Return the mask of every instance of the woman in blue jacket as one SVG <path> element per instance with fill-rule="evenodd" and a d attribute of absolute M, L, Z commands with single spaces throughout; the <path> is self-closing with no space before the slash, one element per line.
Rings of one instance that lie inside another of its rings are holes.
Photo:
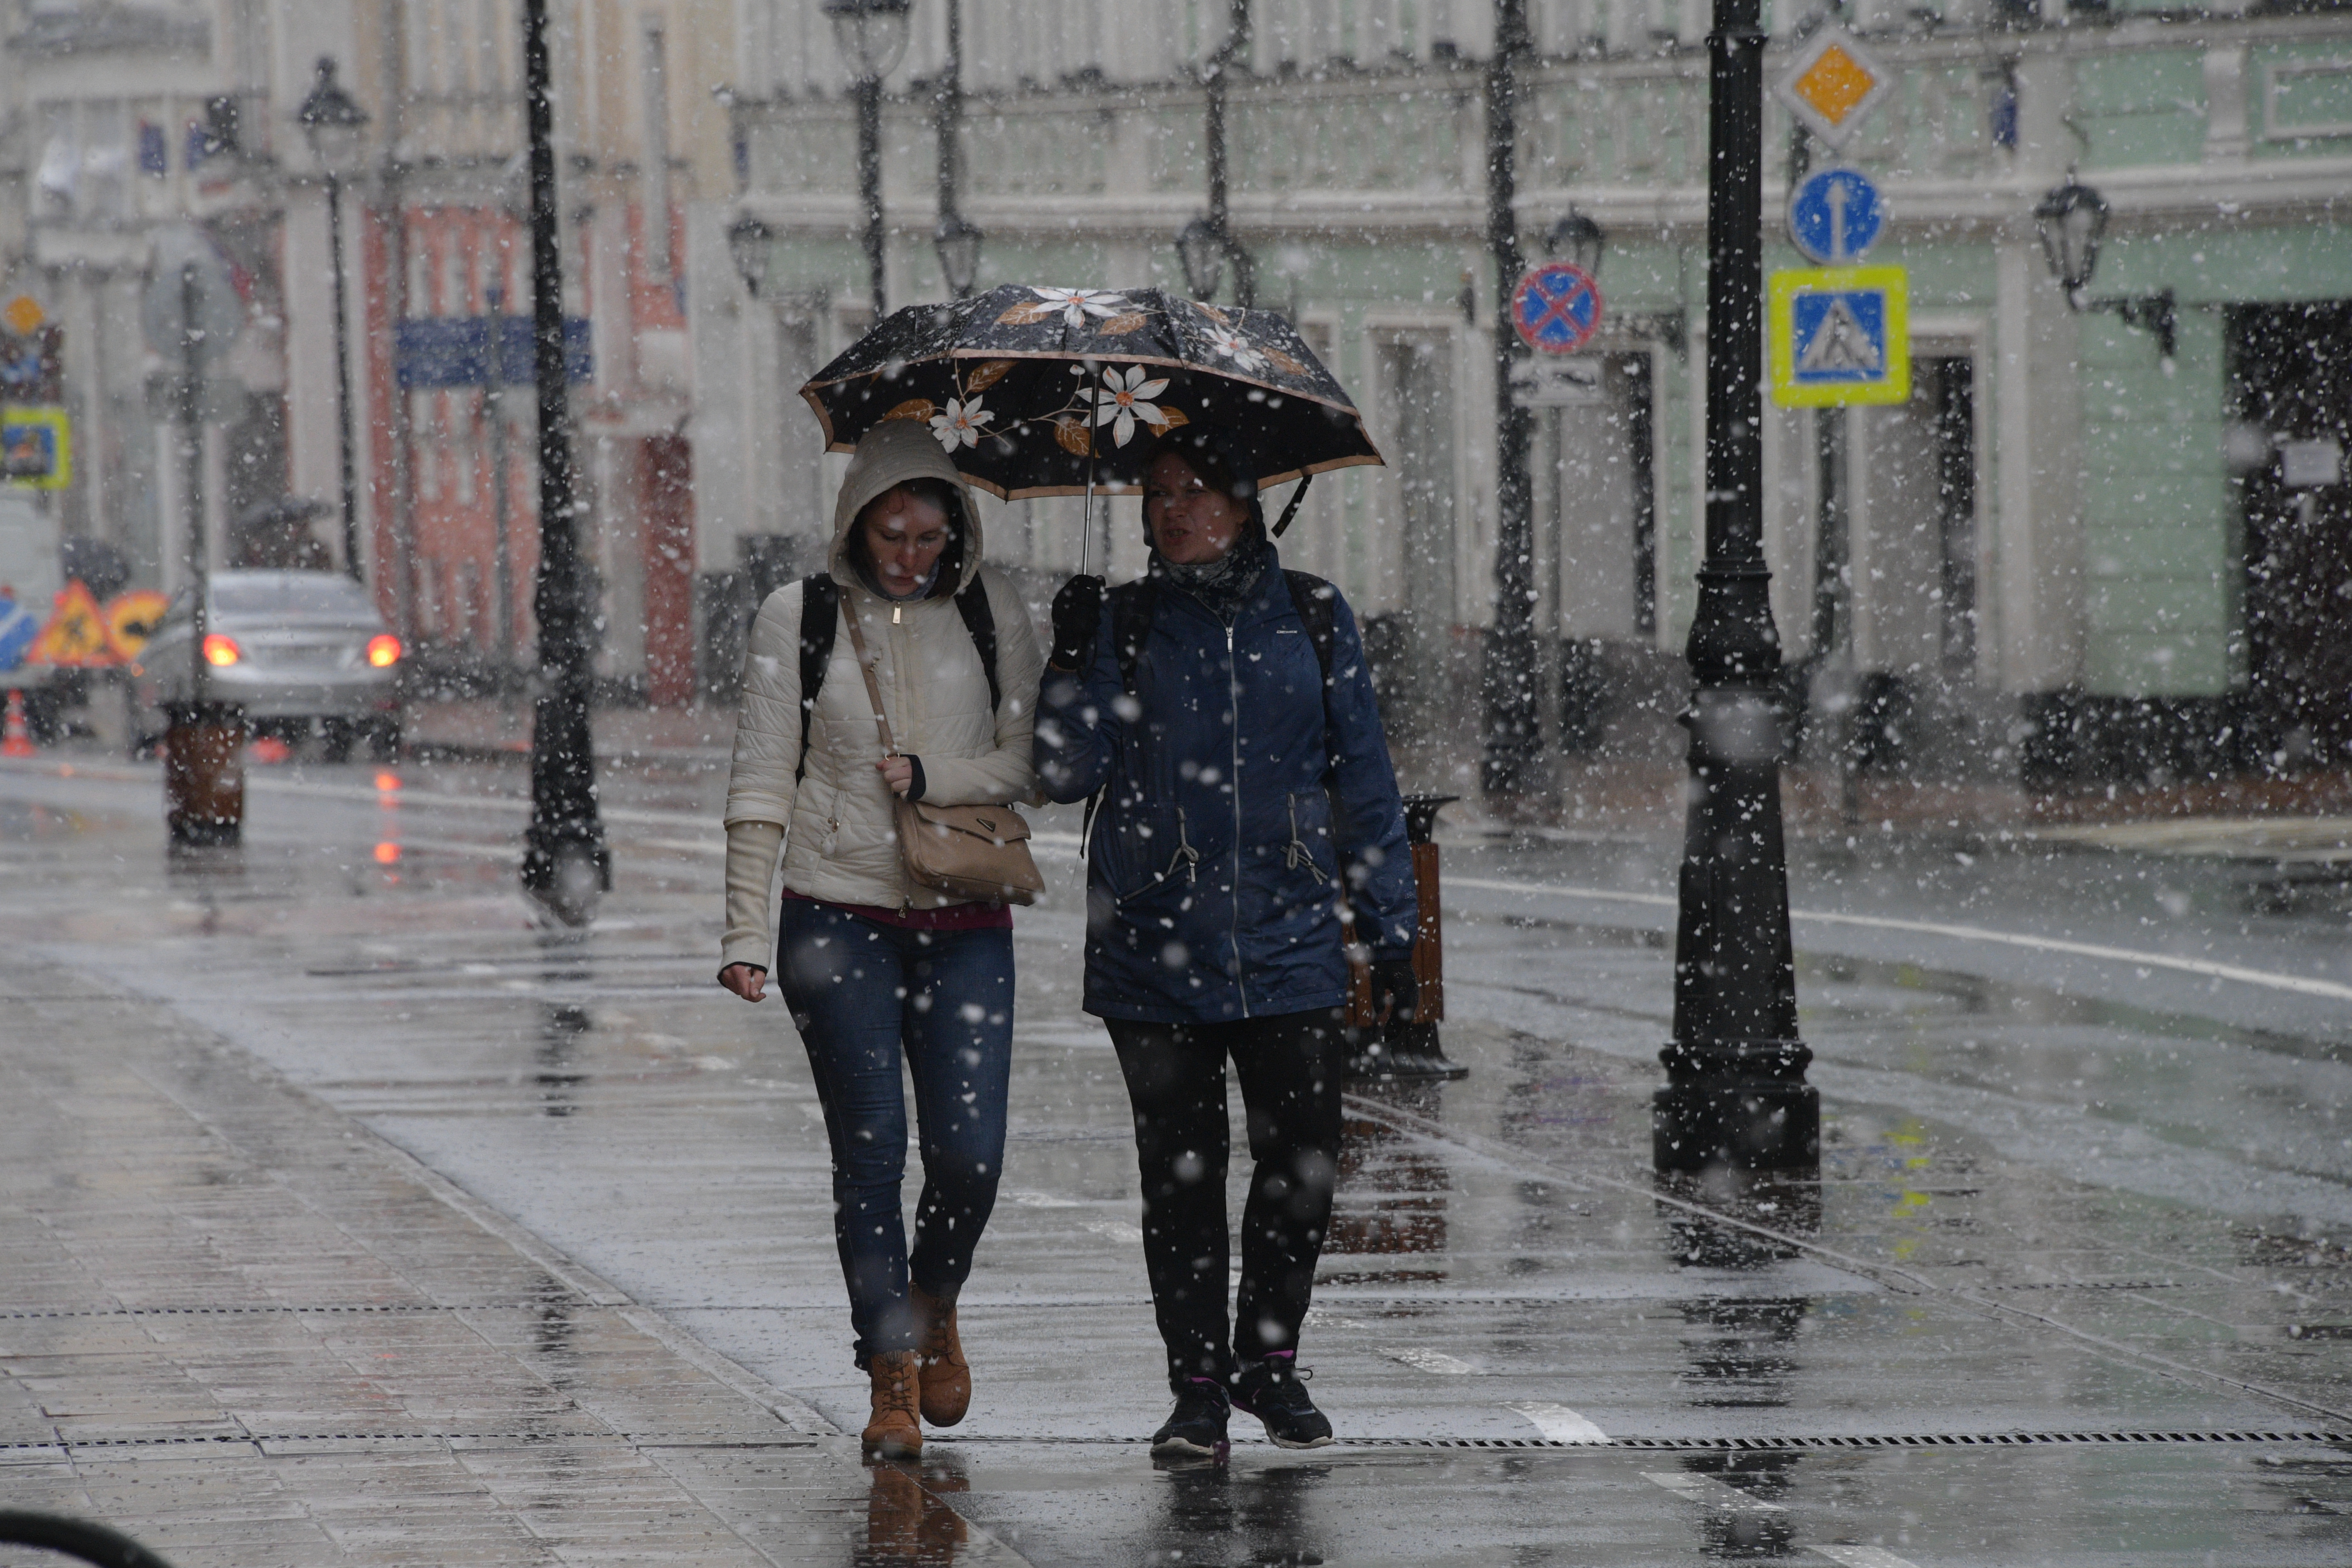
<path fill-rule="evenodd" d="M 1074 577 L 1054 603 L 1055 645 L 1041 693 L 1034 756 L 1045 792 L 1060 802 L 1103 797 L 1090 829 L 1085 1010 L 1105 1018 L 1127 1080 L 1138 1132 L 1147 1265 L 1177 1405 L 1153 1439 L 1155 1455 L 1223 1457 L 1231 1405 L 1258 1416 L 1280 1447 L 1321 1447 L 1333 1430 L 1301 1386 L 1295 1355 L 1330 1212 L 1340 1137 L 1349 946 L 1358 943 L 1370 963 L 1376 1009 L 1412 1012 L 1415 896 L 1402 806 L 1355 622 L 1333 587 L 1281 569 L 1248 473 L 1225 433 L 1194 425 L 1164 437 L 1145 469 L 1144 520 L 1152 548 L 1146 578 L 1108 592 L 1100 578 Z M 1243 1087 L 1255 1172 L 1243 1223 L 1243 1268 L 1228 1339 L 1227 1058 Z"/>

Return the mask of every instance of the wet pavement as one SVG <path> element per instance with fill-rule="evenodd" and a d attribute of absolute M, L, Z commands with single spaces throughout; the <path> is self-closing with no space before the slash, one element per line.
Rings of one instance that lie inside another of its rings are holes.
<path fill-rule="evenodd" d="M 1855 1563 L 2323 1563 L 2352 1558 L 2352 1149 L 2339 1131 L 2351 975 L 2340 912 L 2264 901 L 2265 860 L 1914 831 L 1801 845 L 1793 877 L 1807 1029 L 1826 1107 L 1822 1183 L 1737 1193 L 1661 1187 L 1647 1170 L 1647 1101 L 1669 1005 L 1672 847 L 1637 837 L 1559 835 L 1448 847 L 1449 1052 L 1473 1068 L 1464 1082 L 1357 1094 L 1337 1220 L 1304 1350 L 1343 1444 L 1305 1456 L 1267 1447 L 1244 1416 L 1229 1471 L 1155 1473 L 1140 1441 L 1161 1416 L 1123 1090 L 1101 1030 L 1077 1013 L 1071 846 L 1045 823 L 1056 898 L 1020 917 L 1021 998 L 1007 1188 L 963 1301 L 979 1396 L 919 1472 L 861 1468 L 841 1431 L 863 1420 L 830 1235 L 824 1150 L 804 1060 L 779 1006 L 747 1007 L 715 989 L 718 775 L 676 760 L 608 783 L 619 889 L 585 937 L 541 930 L 511 889 L 520 778 L 490 764 L 257 773 L 247 851 L 232 862 L 166 873 L 152 771 L 55 755 L 0 771 L 7 1091 L 0 1108 L 10 1261 L 0 1295 L 0 1496 L 100 1513 L 190 1563 L 269 1560 L 1165 1563 L 1673 1563 L 1767 1556 Z"/>

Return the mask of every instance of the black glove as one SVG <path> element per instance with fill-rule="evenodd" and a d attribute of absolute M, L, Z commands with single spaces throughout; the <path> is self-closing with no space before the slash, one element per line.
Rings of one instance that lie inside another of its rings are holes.
<path fill-rule="evenodd" d="M 1048 664 L 1058 669 L 1082 671 L 1091 664 L 1108 589 L 1105 578 L 1090 575 L 1075 575 L 1056 594 L 1052 607 L 1054 646 Z"/>
<path fill-rule="evenodd" d="M 1370 966 L 1370 1000 L 1373 1016 L 1383 1023 L 1410 1023 L 1415 1020 L 1418 1007 L 1418 982 L 1411 957 L 1376 960 Z"/>

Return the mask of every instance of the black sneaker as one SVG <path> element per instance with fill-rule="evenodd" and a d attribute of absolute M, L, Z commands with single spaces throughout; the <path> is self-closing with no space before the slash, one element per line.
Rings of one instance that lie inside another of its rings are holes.
<path fill-rule="evenodd" d="M 1249 1366 L 1239 1377 L 1232 1404 L 1262 1421 L 1271 1441 L 1279 1447 L 1294 1449 L 1319 1447 L 1334 1442 L 1332 1425 L 1308 1397 L 1302 1382 L 1312 1373 L 1296 1367 L 1296 1352 L 1270 1354 Z"/>
<path fill-rule="evenodd" d="M 1229 1402 L 1223 1391 L 1212 1379 L 1189 1378 L 1178 1394 L 1176 1405 L 1168 1421 L 1153 1435 L 1151 1452 L 1155 1458 L 1225 1461 L 1230 1452 L 1227 1433 Z"/>

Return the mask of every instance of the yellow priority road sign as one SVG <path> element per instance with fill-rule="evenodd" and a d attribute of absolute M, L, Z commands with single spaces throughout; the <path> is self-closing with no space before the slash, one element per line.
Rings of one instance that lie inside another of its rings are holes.
<path fill-rule="evenodd" d="M 1906 271 L 1899 266 L 1792 269 L 1775 272 L 1769 279 L 1766 322 L 1773 402 L 1783 408 L 1906 403 L 1910 394 Z"/>

